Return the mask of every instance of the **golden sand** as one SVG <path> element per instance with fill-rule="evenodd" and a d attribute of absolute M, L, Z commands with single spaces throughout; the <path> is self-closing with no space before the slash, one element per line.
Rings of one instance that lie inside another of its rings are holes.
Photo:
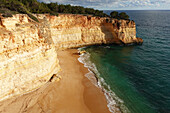
<path fill-rule="evenodd" d="M 91 81 L 84 76 L 88 72 L 87 68 L 84 67 L 83 64 L 79 63 L 77 59 L 78 59 L 77 51 L 76 49 L 72 49 L 70 50 L 58 51 L 58 56 L 62 70 L 60 74 L 62 78 L 59 82 L 49 82 L 45 85 L 39 89 L 35 91 L 21 96 L 16 98 L 14 98 L 0 102 L 0 113 L 54 113 L 109 113 L 109 111 L 107 107 L 107 102 L 105 97 L 102 91 L 90 82 Z"/>

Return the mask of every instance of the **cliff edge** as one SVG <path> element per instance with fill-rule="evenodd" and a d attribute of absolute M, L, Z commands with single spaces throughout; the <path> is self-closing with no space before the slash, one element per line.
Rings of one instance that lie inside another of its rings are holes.
<path fill-rule="evenodd" d="M 100 17 L 86 16 L 80 15 L 64 14 L 60 14 L 59 16 L 39 15 L 36 16 L 39 18 L 47 18 L 50 24 L 51 32 L 51 36 L 54 43 L 57 48 L 68 48 L 84 46 L 90 45 L 105 44 L 120 44 L 118 45 L 125 44 L 142 44 L 143 42 L 144 41 L 140 38 L 136 38 L 136 26 L 134 21 L 113 19 L 105 17 Z"/>
<path fill-rule="evenodd" d="M 94 17 L 90 16 L 77 15 L 67 14 L 61 14 L 58 16 L 51 16 L 47 14 L 40 14 L 34 15 L 39 19 L 39 23 L 35 22 L 26 15 L 22 14 L 17 14 L 7 18 L 0 16 L 0 72 L 1 72 L 0 79 L 0 101 L 14 96 L 23 94 L 31 91 L 38 88 L 44 84 L 49 81 L 54 74 L 58 76 L 57 74 L 60 70 L 59 61 L 58 61 L 56 49 L 62 49 L 78 47 L 90 45 L 103 44 L 132 44 L 130 43 L 138 44 L 142 44 L 143 40 L 136 37 L 136 27 L 134 21 L 123 20 L 119 20 L 107 18 Z"/>

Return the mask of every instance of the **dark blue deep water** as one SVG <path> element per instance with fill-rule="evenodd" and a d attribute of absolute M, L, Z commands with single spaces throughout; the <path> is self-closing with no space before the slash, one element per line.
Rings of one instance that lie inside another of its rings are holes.
<path fill-rule="evenodd" d="M 130 18 L 136 22 L 137 32 L 137 36 L 144 39 L 143 45 L 139 46 L 125 46 L 127 47 L 119 46 L 99 46 L 89 47 L 85 50 L 90 53 L 90 58 L 91 62 L 95 64 L 98 71 L 100 77 L 104 78 L 105 82 L 110 86 L 110 89 L 124 102 L 119 102 L 126 106 L 131 113 L 170 113 L 170 11 L 125 11 L 130 17 Z M 110 11 L 105 11 L 106 13 L 110 13 Z"/>

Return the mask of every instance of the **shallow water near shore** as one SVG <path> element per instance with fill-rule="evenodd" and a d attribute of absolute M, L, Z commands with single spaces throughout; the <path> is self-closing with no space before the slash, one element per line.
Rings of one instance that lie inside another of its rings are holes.
<path fill-rule="evenodd" d="M 125 46 L 127 47 L 119 46 L 95 46 L 84 48 L 88 53 L 90 62 L 95 65 L 98 72 L 94 71 L 99 78 L 103 78 L 106 84 L 101 84 L 107 90 L 116 95 L 112 95 L 116 102 L 123 112 L 140 113 L 170 113 L 170 31 L 170 11 L 124 11 L 136 22 L 137 30 L 137 36 L 144 39 L 143 45 L 139 46 Z M 109 13 L 109 11 L 106 12 Z"/>

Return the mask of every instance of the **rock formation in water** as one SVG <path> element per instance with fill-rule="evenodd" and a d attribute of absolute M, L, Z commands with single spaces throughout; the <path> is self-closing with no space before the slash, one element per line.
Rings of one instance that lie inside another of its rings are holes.
<path fill-rule="evenodd" d="M 0 73 L 1 71 L 0 80 L 0 101 L 10 97 L 23 94 L 31 91 L 38 88 L 50 80 L 53 74 L 56 74 L 56 77 L 60 69 L 59 62 L 57 58 L 57 54 L 56 49 L 62 49 L 69 48 L 78 47 L 97 44 L 110 44 L 114 43 L 119 44 L 126 44 L 135 43 L 140 44 L 144 41 L 140 38 L 136 38 L 136 27 L 134 21 L 122 20 L 116 20 L 108 18 L 104 18 L 80 15 L 62 14 L 58 16 L 53 16 L 42 14 L 34 15 L 39 19 L 39 23 L 32 21 L 27 15 L 21 14 L 17 14 L 12 17 L 6 18 L 0 16 Z"/>

